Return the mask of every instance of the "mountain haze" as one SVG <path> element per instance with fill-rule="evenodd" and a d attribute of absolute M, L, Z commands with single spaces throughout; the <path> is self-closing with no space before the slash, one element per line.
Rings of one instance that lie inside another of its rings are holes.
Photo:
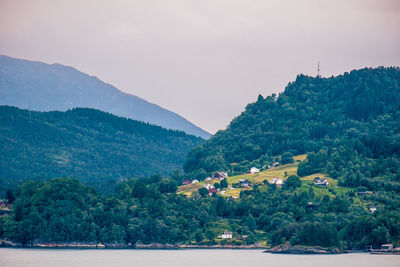
<path fill-rule="evenodd" d="M 102 81 L 94 76 L 90 76 L 73 68 L 59 64 L 47 64 L 41 62 L 17 59 L 0 55 L 0 105 L 8 105 L 15 106 L 20 108 L 41 111 L 63 111 L 77 107 L 86 107 L 93 108 L 108 112 L 117 115 L 161 126 L 168 129 L 181 130 L 194 135 L 204 138 L 210 137 L 211 135 L 177 114 L 150 103 L 136 96 L 122 92 L 113 86 Z"/>

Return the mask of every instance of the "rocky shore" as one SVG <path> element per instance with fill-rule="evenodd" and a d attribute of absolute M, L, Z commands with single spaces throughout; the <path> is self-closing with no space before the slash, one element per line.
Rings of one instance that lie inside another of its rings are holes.
<path fill-rule="evenodd" d="M 315 246 L 292 246 L 288 243 L 286 243 L 271 248 L 264 251 L 264 252 L 268 253 L 283 254 L 338 254 L 345 253 L 345 252 L 336 247 L 334 248 L 326 248 Z"/>

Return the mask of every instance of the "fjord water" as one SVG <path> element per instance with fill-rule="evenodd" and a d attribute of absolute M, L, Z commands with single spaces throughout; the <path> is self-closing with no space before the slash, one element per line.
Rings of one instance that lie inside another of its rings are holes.
<path fill-rule="evenodd" d="M 262 253 L 262 250 L 224 250 L 212 249 L 164 250 L 83 250 L 61 249 L 16 249 L 2 248 L 0 251 L 0 266 L 4 267 L 13 266 L 57 266 L 61 267 L 68 266 L 117 266 L 121 267 L 128 266 L 143 266 L 150 267 L 155 266 L 159 267 L 168 266 L 185 266 L 189 267 L 200 266 L 204 267 L 213 266 L 229 267 L 238 266 L 267 266 L 276 267 L 291 266 L 310 267 L 325 266 L 323 267 L 350 266 L 370 267 L 381 266 L 389 267 L 396 266 L 400 266 L 400 256 L 392 255 L 373 255 L 366 253 L 356 253 L 336 255 L 286 255 Z"/>

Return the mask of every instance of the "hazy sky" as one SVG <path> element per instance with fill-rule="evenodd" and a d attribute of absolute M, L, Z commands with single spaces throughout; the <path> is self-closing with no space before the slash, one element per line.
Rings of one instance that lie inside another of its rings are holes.
<path fill-rule="evenodd" d="M 400 1 L 396 0 L 343 0 L 244 1 L 226 0 L 172 1 L 162 0 L 125 1 L 41 0 L 0 0 L 0 54 L 33 60 L 69 65 L 115 86 L 121 90 L 136 95 L 178 113 L 211 133 L 224 128 L 231 120 L 242 112 L 246 104 L 255 100 L 260 92 L 263 96 L 281 92 L 289 81 L 293 81 L 298 73 L 316 75 L 317 61 L 321 62 L 321 76 L 330 76 L 366 66 L 398 66 L 400 61 Z"/>

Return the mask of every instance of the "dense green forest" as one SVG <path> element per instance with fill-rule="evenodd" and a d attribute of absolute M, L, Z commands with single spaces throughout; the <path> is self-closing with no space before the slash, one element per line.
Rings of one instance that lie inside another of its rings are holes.
<path fill-rule="evenodd" d="M 228 243 L 233 244 L 252 244 L 258 241 L 267 241 L 268 246 L 284 243 L 329 247 L 338 247 L 344 249 L 362 249 L 368 246 L 378 247 L 382 244 L 390 242 L 395 243 L 400 240 L 400 197 L 394 192 L 381 192 L 380 194 L 356 196 L 354 191 L 332 197 L 315 195 L 313 190 L 299 193 L 296 189 L 299 185 L 294 182 L 279 188 L 270 185 L 265 193 L 256 189 L 248 191 L 236 200 L 215 195 L 190 198 L 176 193 L 177 183 L 175 179 L 153 176 L 147 179 L 132 179 L 119 183 L 115 195 L 101 195 L 77 180 L 61 178 L 48 181 L 32 181 L 15 190 L 16 199 L 13 204 L 13 216 L 0 216 L 0 237 L 28 244 L 39 242 L 68 242 L 72 241 L 135 244 L 139 243 L 204 244 Z M 228 241 L 217 238 L 226 230 L 233 231 L 233 239 Z M 362 203 L 374 202 L 378 207 L 377 211 L 371 214 Z M 290 179 L 300 181 L 295 176 Z"/>
<path fill-rule="evenodd" d="M 175 169 L 180 169 L 189 150 L 202 143 L 203 139 L 186 134 L 180 131 L 169 130 L 156 126 L 120 117 L 93 109 L 79 108 L 64 112 L 34 112 L 7 106 L 0 106 L 0 176 L 3 180 L 2 189 L 11 188 L 21 181 L 29 179 L 44 179 L 62 177 L 73 177 L 86 182 L 98 189 L 110 191 L 118 180 L 133 177 L 144 177 L 156 174 L 168 175 Z"/>
<path fill-rule="evenodd" d="M 288 163 L 292 155 L 308 153 L 308 161 L 302 163 L 299 168 L 299 176 L 320 172 L 328 173 L 331 177 L 339 180 L 340 185 L 353 187 L 364 186 L 371 190 L 386 190 L 400 192 L 400 68 L 380 68 L 373 69 L 366 68 L 335 77 L 327 78 L 299 75 L 295 82 L 289 84 L 279 96 L 273 95 L 265 98 L 260 95 L 257 101 L 248 105 L 243 113 L 232 121 L 226 130 L 220 131 L 209 140 L 190 152 L 184 166 L 188 177 L 202 178 L 216 171 L 227 171 L 231 174 L 246 172 L 253 166 L 263 169 L 275 162 Z"/>
<path fill-rule="evenodd" d="M 57 179 L 46 181 L 31 181 L 15 189 L 9 196 L 15 197 L 12 215 L 0 217 L 0 237 L 28 244 L 34 242 L 60 242 L 77 241 L 109 243 L 114 242 L 128 243 L 213 244 L 217 243 L 250 244 L 259 241 L 266 241 L 269 246 L 289 242 L 293 245 L 336 247 L 343 249 L 363 249 L 369 246 L 377 247 L 385 243 L 399 244 L 400 235 L 400 68 L 377 68 L 360 70 L 329 78 L 299 76 L 279 96 L 259 97 L 255 103 L 249 104 L 241 115 L 234 119 L 226 130 L 219 132 L 209 140 L 199 145 L 190 152 L 184 165 L 185 174 L 174 173 L 170 178 L 151 176 L 146 179 L 131 179 L 118 182 L 114 194 L 104 195 L 74 179 Z M 241 191 L 240 198 L 235 199 L 226 195 L 208 194 L 204 187 L 190 197 L 176 193 L 178 185 L 186 178 L 204 178 L 216 171 L 227 171 L 231 175 L 247 172 L 252 165 L 263 170 L 277 161 L 283 164 L 294 162 L 293 155 L 306 154 L 302 162 L 296 162 L 297 175 L 290 175 L 282 187 L 267 183 L 255 184 L 250 189 Z M 340 187 L 323 189 L 310 185 L 304 186 L 304 175 L 320 173 L 334 180 Z M 233 239 L 224 240 L 217 237 L 227 230 L 233 232 Z"/>

